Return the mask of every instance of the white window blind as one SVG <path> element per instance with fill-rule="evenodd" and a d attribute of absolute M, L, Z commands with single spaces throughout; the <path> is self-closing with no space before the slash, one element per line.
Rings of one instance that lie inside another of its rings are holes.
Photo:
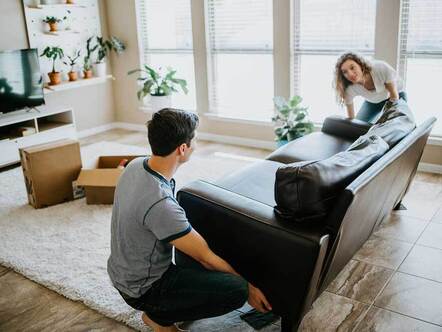
<path fill-rule="evenodd" d="M 291 58 L 293 76 L 291 84 L 293 93 L 302 96 L 304 105 L 309 107 L 310 118 L 316 122 L 322 122 L 326 116 L 343 112 L 337 108 L 335 93 L 332 87 L 334 68 L 338 55 L 346 51 L 355 51 L 370 58 L 374 53 L 375 24 L 376 12 L 376 0 L 293 0 L 292 5 L 293 44 Z M 358 109 L 362 101 L 355 101 L 355 109 Z"/>
<path fill-rule="evenodd" d="M 172 106 L 178 108 L 189 110 L 196 110 L 196 99 L 192 35 L 192 29 L 190 0 L 137 0 L 138 32 L 142 64 L 146 64 L 151 67 L 157 70 L 161 67 L 164 71 L 167 67 L 171 67 L 177 70 L 176 77 L 186 79 L 189 91 L 187 95 L 182 92 L 172 94 Z"/>
<path fill-rule="evenodd" d="M 272 0 L 206 0 L 207 43 L 209 74 L 209 102 L 210 112 L 221 116 L 263 121 L 270 121 L 273 113 L 273 93 L 274 89 L 273 78 L 273 13 Z"/>
<path fill-rule="evenodd" d="M 402 0 L 401 5 L 400 71 L 400 73 L 404 80 L 410 106 L 414 112 L 417 122 L 423 121 L 431 116 L 437 116 L 438 120 L 433 128 L 432 135 L 442 136 L 442 109 L 436 99 L 440 94 L 441 90 L 442 64 L 442 1 L 438 0 Z"/>

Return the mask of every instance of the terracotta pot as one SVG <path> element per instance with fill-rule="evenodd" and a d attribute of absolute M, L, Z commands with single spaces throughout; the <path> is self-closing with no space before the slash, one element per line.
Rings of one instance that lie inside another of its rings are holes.
<path fill-rule="evenodd" d="M 85 70 L 83 71 L 84 75 L 84 79 L 92 78 L 93 74 L 92 75 L 92 70 Z"/>
<path fill-rule="evenodd" d="M 61 83 L 61 73 L 59 72 L 50 72 L 48 74 L 50 81 L 49 85 L 57 85 Z"/>
<path fill-rule="evenodd" d="M 78 79 L 78 75 L 76 71 L 70 71 L 69 73 L 68 71 L 69 81 L 76 81 Z"/>
<path fill-rule="evenodd" d="M 53 23 L 48 23 L 50 28 L 51 33 L 52 32 L 56 32 L 57 30 L 57 23 L 55 22 Z"/>

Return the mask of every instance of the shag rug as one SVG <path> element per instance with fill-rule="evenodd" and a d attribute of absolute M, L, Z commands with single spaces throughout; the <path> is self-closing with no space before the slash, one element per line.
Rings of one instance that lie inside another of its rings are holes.
<path fill-rule="evenodd" d="M 0 264 L 11 268 L 30 279 L 43 285 L 72 300 L 79 301 L 107 316 L 122 322 L 140 331 L 150 331 L 141 321 L 140 313 L 127 306 L 112 285 L 108 277 L 106 269 L 107 260 L 110 253 L 110 223 L 112 206 L 108 205 L 86 205 L 85 198 L 37 210 L 28 204 L 21 166 L 1 173 L 0 174 L 0 185 L 2 189 L 0 193 Z M 233 171 L 246 166 L 253 162 L 252 158 L 243 158 L 221 153 L 206 156 L 193 155 L 191 160 L 180 168 L 175 176 L 178 187 L 196 179 L 214 180 Z M 98 155 L 138 154 L 146 154 L 148 150 L 138 147 L 109 142 L 100 142 L 81 148 L 83 165 L 91 165 Z"/>

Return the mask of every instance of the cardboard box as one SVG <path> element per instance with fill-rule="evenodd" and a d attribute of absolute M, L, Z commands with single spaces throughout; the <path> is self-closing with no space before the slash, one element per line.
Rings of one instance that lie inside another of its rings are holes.
<path fill-rule="evenodd" d="M 28 196 L 29 204 L 36 208 L 40 208 L 68 201 L 73 200 L 72 182 L 77 178 L 82 166 L 80 150 L 80 145 L 76 140 L 66 139 L 48 143 L 36 145 L 20 149 L 20 157 Z"/>
<path fill-rule="evenodd" d="M 118 180 L 124 169 L 117 168 L 120 163 L 123 159 L 127 159 L 129 163 L 133 159 L 140 157 L 146 157 L 139 155 L 123 155 L 121 156 L 100 156 L 98 160 L 96 168 L 92 169 L 82 169 L 76 181 L 76 185 L 84 187 L 85 191 L 87 204 L 113 204 L 115 188 L 117 184 Z"/>

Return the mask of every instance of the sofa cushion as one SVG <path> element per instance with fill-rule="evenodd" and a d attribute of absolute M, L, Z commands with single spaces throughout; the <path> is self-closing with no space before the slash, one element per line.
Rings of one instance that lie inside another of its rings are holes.
<path fill-rule="evenodd" d="M 298 222 L 307 222 L 319 220 L 326 216 L 336 198 L 342 191 L 351 182 L 374 162 L 382 156 L 389 148 L 388 144 L 379 137 L 375 136 L 371 136 L 363 138 L 349 150 L 337 154 L 327 159 L 319 161 L 305 161 L 283 166 L 276 171 L 275 189 L 276 213 L 281 217 Z"/>
<path fill-rule="evenodd" d="M 359 140 L 364 140 L 365 137 L 375 135 L 380 137 L 389 144 L 390 148 L 416 128 L 414 117 L 406 101 L 400 99 L 387 108 L 383 110 L 383 114 L 369 130 L 367 133 L 354 142 L 350 148 L 354 145 L 357 145 Z"/>
<path fill-rule="evenodd" d="M 267 160 L 262 160 L 238 171 L 214 183 L 218 186 L 230 191 L 255 200 L 270 206 L 275 206 L 274 193 L 275 173 L 280 166 L 284 166 L 284 164 Z"/>
<path fill-rule="evenodd" d="M 269 155 L 266 159 L 275 161 L 287 164 L 300 161 L 313 160 L 319 160 L 327 158 L 334 155 L 339 152 L 345 151 L 353 142 L 354 140 L 339 137 L 321 132 L 315 132 L 290 142 Z"/>

